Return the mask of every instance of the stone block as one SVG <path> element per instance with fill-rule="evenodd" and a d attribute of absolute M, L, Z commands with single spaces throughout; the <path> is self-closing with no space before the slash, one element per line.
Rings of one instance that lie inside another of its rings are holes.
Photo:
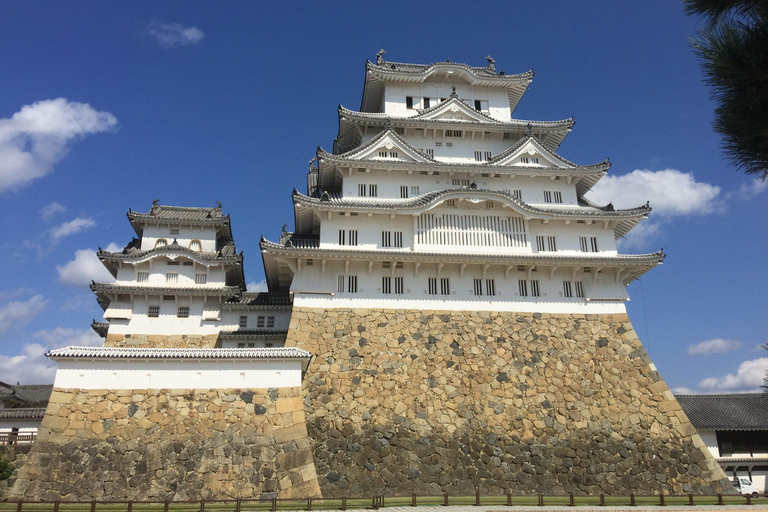
<path fill-rule="evenodd" d="M 285 413 L 297 411 L 302 411 L 304 408 L 303 398 L 300 396 L 289 398 L 279 398 L 276 402 L 276 407 L 277 413 Z"/>

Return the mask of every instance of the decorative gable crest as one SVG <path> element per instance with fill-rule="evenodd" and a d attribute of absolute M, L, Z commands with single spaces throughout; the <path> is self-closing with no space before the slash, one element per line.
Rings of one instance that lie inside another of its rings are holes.
<path fill-rule="evenodd" d="M 456 97 L 451 98 L 436 105 L 422 111 L 411 119 L 418 120 L 436 120 L 466 122 L 480 122 L 478 123 L 499 122 L 486 114 L 475 109 Z"/>
<path fill-rule="evenodd" d="M 390 160 L 404 162 L 418 162 L 416 163 L 435 162 L 431 157 L 406 141 L 391 129 L 387 129 L 357 149 L 341 155 L 343 158 L 355 160 Z"/>
<path fill-rule="evenodd" d="M 495 157 L 491 160 L 490 165 L 495 166 L 525 166 L 558 167 L 562 168 L 569 167 L 577 167 L 575 164 L 561 157 L 545 147 L 533 136 L 529 136 Z"/>

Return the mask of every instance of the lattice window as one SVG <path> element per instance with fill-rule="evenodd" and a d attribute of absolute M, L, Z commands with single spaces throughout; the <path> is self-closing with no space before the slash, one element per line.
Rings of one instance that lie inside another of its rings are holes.
<path fill-rule="evenodd" d="M 171 284 L 177 284 L 178 282 L 178 273 L 166 273 L 166 283 Z"/>
<path fill-rule="evenodd" d="M 540 292 L 539 281 L 537 280 L 531 280 L 530 282 L 531 296 L 534 297 L 540 297 Z"/>
<path fill-rule="evenodd" d="M 431 295 L 437 295 L 437 278 L 428 278 L 428 293 Z"/>
<path fill-rule="evenodd" d="M 483 294 L 482 279 L 474 279 L 474 295 L 476 296 L 480 296 Z"/>
<path fill-rule="evenodd" d="M 524 248 L 528 245 L 524 220 L 520 217 L 513 217 L 449 214 L 422 214 L 417 219 L 416 240 L 418 244 L 431 245 L 500 247 Z"/>
<path fill-rule="evenodd" d="M 512 191 L 512 195 L 515 199 L 520 200 L 522 199 L 522 191 L 517 189 L 516 189 Z"/>
<path fill-rule="evenodd" d="M 584 298 L 583 283 L 582 281 L 575 281 L 574 284 L 575 292 L 575 296 L 579 298 Z"/>
<path fill-rule="evenodd" d="M 544 202 L 547 203 L 552 203 L 552 191 L 544 191 Z"/>
<path fill-rule="evenodd" d="M 195 277 L 195 283 L 198 284 L 207 284 L 207 274 L 196 274 Z"/>
<path fill-rule="evenodd" d="M 446 137 L 462 137 L 463 134 L 462 130 L 445 130 L 444 135 Z"/>
<path fill-rule="evenodd" d="M 457 186 L 469 186 L 470 184 L 470 180 L 468 179 L 452 179 L 452 185 Z"/>
<path fill-rule="evenodd" d="M 339 230 L 339 245 L 358 245 L 358 230 L 345 230 L 341 229 L 343 230 Z"/>
<path fill-rule="evenodd" d="M 151 318 L 155 318 L 159 317 L 159 306 L 149 306 L 148 308 L 148 312 L 147 316 Z"/>
<path fill-rule="evenodd" d="M 275 322 L 275 317 L 273 316 L 268 316 L 267 319 L 267 328 L 274 328 Z"/>
<path fill-rule="evenodd" d="M 385 294 L 391 294 L 392 292 L 392 278 L 388 276 L 384 276 L 383 278 L 382 276 L 382 293 Z"/>
<path fill-rule="evenodd" d="M 402 277 L 394 277 L 394 293 L 397 294 L 403 294 L 404 292 L 404 278 Z"/>
<path fill-rule="evenodd" d="M 536 237 L 536 245 L 537 251 L 541 252 L 545 251 L 545 240 L 544 236 L 538 235 Z"/>
<path fill-rule="evenodd" d="M 569 281 L 563 281 L 563 296 L 567 298 L 572 298 L 573 296 L 572 287 L 572 283 Z"/>
<path fill-rule="evenodd" d="M 554 202 L 557 203 L 562 203 L 562 193 L 559 191 L 554 191 Z"/>
<path fill-rule="evenodd" d="M 526 280 L 518 280 L 519 296 L 522 297 L 527 297 L 528 295 L 528 284 Z"/>
<path fill-rule="evenodd" d="M 407 186 L 400 186 L 400 197 L 403 198 L 408 198 L 409 196 L 409 187 Z"/>
<path fill-rule="evenodd" d="M 149 276 L 149 272 L 138 272 L 137 275 L 137 282 L 142 283 L 148 282 Z"/>
<path fill-rule="evenodd" d="M 258 316 L 257 319 L 257 327 L 260 328 L 264 328 L 265 326 L 265 316 Z"/>
<path fill-rule="evenodd" d="M 495 281 L 494 279 L 486 279 L 486 295 L 491 296 L 496 296 Z"/>
<path fill-rule="evenodd" d="M 182 306 L 177 308 L 177 317 L 180 318 L 188 318 L 189 316 L 189 307 L 187 306 Z"/>
<path fill-rule="evenodd" d="M 556 241 L 556 237 L 554 236 L 547 236 L 547 245 L 548 251 L 553 252 L 557 251 Z"/>
<path fill-rule="evenodd" d="M 239 322 L 238 324 L 239 328 L 243 328 L 243 329 L 247 328 L 247 318 L 249 318 L 245 315 L 243 315 L 239 317 Z"/>
<path fill-rule="evenodd" d="M 440 281 L 440 287 L 441 295 L 450 295 L 450 283 L 449 278 L 441 278 Z"/>

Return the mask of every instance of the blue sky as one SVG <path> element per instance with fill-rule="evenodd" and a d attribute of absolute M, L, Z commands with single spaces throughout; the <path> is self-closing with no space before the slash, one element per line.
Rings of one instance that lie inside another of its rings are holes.
<path fill-rule="evenodd" d="M 264 278 L 257 244 L 261 234 L 276 241 L 282 225 L 293 221 L 290 193 L 294 186 L 303 191 L 307 164 L 318 144 L 329 150 L 337 130 L 336 105 L 359 109 L 365 60 L 384 47 L 388 60 L 427 63 L 446 59 L 480 66 L 489 52 L 508 74 L 534 68 L 535 78 L 514 117 L 553 120 L 575 116 L 576 124 L 558 152 L 576 163 L 591 164 L 610 156 L 613 167 L 592 196 L 600 202 L 632 207 L 649 200 L 655 211 L 622 245 L 622 252 L 649 252 L 664 247 L 666 263 L 630 286 L 629 316 L 665 380 L 672 388 L 711 392 L 756 390 L 768 364 L 766 304 L 768 279 L 763 256 L 768 252 L 765 186 L 726 165 L 711 127 L 714 108 L 687 40 L 698 26 L 677 2 L 657 0 L 642 2 L 585 1 L 579 2 L 270 2 L 5 2 L 0 23 L 0 300 L 0 381 L 50 382 L 54 373 L 42 354 L 53 346 L 98 343 L 88 325 L 102 314 L 86 283 L 103 274 L 92 253 L 97 247 L 124 246 L 133 234 L 124 214 L 130 208 L 146 212 L 155 198 L 166 204 L 213 206 L 218 199 L 231 215 L 238 249 L 245 251 L 247 281 L 258 284 Z"/>

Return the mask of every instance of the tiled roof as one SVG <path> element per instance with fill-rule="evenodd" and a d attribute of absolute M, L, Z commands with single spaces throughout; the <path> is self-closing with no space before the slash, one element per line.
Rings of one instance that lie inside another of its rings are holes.
<path fill-rule="evenodd" d="M 218 252 L 198 252 L 182 246 L 175 241 L 171 244 L 154 248 L 146 251 L 138 251 L 108 252 L 100 249 L 97 254 L 100 260 L 111 260 L 132 261 L 148 259 L 154 256 L 171 253 L 182 254 L 198 262 L 240 262 L 243 258 L 242 253 L 228 256 L 223 256 Z"/>
<path fill-rule="evenodd" d="M 418 115 L 405 117 L 395 117 L 387 113 L 360 112 L 351 110 L 339 105 L 338 110 L 338 115 L 353 119 L 379 121 L 383 123 L 390 122 L 394 126 L 412 122 L 459 125 L 466 126 L 469 122 L 460 120 L 442 119 L 424 119 L 424 116 L 446 105 L 450 101 L 462 101 L 457 99 L 450 99 L 429 108 L 418 110 Z M 573 118 L 554 121 L 540 121 L 513 119 L 506 121 L 501 121 L 492 117 L 484 112 L 475 109 L 471 105 L 466 106 L 486 119 L 487 123 L 476 125 L 481 128 L 491 125 L 501 127 L 525 129 L 529 127 L 539 130 L 559 130 L 572 128 L 575 123 Z"/>
<path fill-rule="evenodd" d="M 409 249 L 393 250 L 355 250 L 353 245 L 338 249 L 332 248 L 316 249 L 323 254 L 358 255 L 362 257 L 377 256 L 390 260 L 407 261 L 415 258 L 444 257 L 462 259 L 466 258 L 478 262 L 486 260 L 508 260 L 517 264 L 542 264 L 559 262 L 586 265 L 619 265 L 629 263 L 661 263 L 666 256 L 661 250 L 653 253 L 637 254 L 619 254 L 607 256 L 588 256 L 595 253 L 577 253 L 570 255 L 557 255 L 557 253 L 527 254 L 489 254 L 446 252 L 416 252 Z M 287 247 L 267 240 L 262 237 L 260 243 L 261 249 L 301 250 L 294 247 Z"/>
<path fill-rule="evenodd" d="M 274 307 L 291 307 L 293 302 L 289 293 L 261 292 L 245 292 L 240 296 L 226 301 L 224 305 L 231 308 L 242 309 L 251 307 L 255 308 Z"/>
<path fill-rule="evenodd" d="M 41 419 L 44 417 L 46 409 L 44 408 L 12 408 L 8 409 L 0 409 L 0 420 L 21 419 Z"/>
<path fill-rule="evenodd" d="M 221 336 L 231 338 L 269 337 L 283 337 L 287 336 L 288 330 L 276 330 L 258 329 L 254 330 L 240 329 L 239 330 L 223 331 L 219 332 Z"/>
<path fill-rule="evenodd" d="M 72 346 L 49 351 L 46 356 L 53 359 L 64 358 L 82 358 L 155 359 L 295 359 L 304 359 L 312 357 L 309 352 L 293 347 L 257 348 L 139 348 L 91 347 Z"/>
<path fill-rule="evenodd" d="M 497 190 L 467 187 L 434 191 L 410 198 L 401 199 L 346 197 L 335 197 L 328 194 L 327 199 L 308 197 L 295 190 L 293 194 L 294 203 L 316 206 L 339 208 L 351 208 L 364 210 L 383 209 L 417 210 L 428 206 L 443 198 L 454 196 L 459 197 L 469 194 L 489 195 L 505 199 L 509 204 L 517 206 L 520 211 L 533 214 L 552 215 L 560 217 L 595 217 L 607 219 L 626 217 L 644 217 L 651 211 L 649 204 L 630 209 L 614 210 L 608 207 L 600 208 L 588 206 L 569 208 L 566 204 L 562 207 L 544 208 L 528 204 L 508 193 Z"/>
<path fill-rule="evenodd" d="M 129 209 L 128 216 L 129 220 L 163 220 L 178 221 L 200 223 L 229 223 L 230 219 L 228 215 L 223 215 L 220 204 L 216 207 L 212 208 L 200 207 L 186 207 L 162 205 L 154 202 L 150 211 L 146 213 L 135 212 Z"/>
<path fill-rule="evenodd" d="M 105 338 L 108 332 L 109 326 L 109 322 L 98 322 L 94 319 L 92 322 L 91 327 L 100 337 Z"/>
<path fill-rule="evenodd" d="M 483 67 L 474 67 L 464 64 L 456 63 L 448 61 L 442 62 L 438 62 L 426 65 L 384 61 L 382 58 L 378 63 L 366 62 L 366 70 L 391 73 L 421 75 L 441 67 L 462 68 L 470 72 L 472 75 L 482 79 L 493 79 L 516 82 L 521 81 L 528 81 L 532 79 L 534 75 L 533 69 L 522 73 L 508 75 L 501 72 L 497 72 L 489 66 Z"/>
<path fill-rule="evenodd" d="M 688 394 L 676 395 L 677 400 L 696 429 L 715 430 L 768 430 L 768 393 L 741 393 L 739 394 Z"/>
<path fill-rule="evenodd" d="M 29 403 L 39 403 L 48 402 L 53 386 L 49 384 L 45 384 L 43 385 L 15 385 L 13 386 L 16 396 Z"/>
<path fill-rule="evenodd" d="M 91 283 L 90 288 L 94 293 L 101 294 L 115 293 L 128 294 L 162 294 L 186 296 L 235 296 L 240 294 L 241 290 L 240 286 L 209 287 L 205 286 L 191 287 L 139 286 L 141 285 L 127 285 L 104 283 Z"/>

